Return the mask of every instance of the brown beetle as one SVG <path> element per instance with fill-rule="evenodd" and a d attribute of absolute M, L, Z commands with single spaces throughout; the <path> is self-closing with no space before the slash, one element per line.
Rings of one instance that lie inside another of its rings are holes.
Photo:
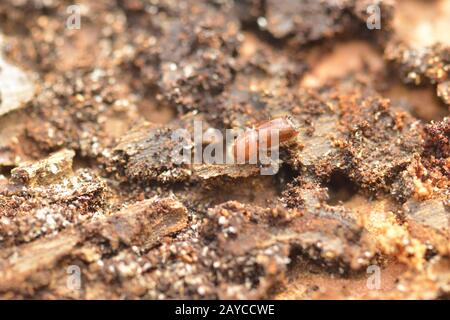
<path fill-rule="evenodd" d="M 238 136 L 237 137 L 234 142 L 233 147 L 234 158 L 236 159 L 238 155 L 238 150 L 242 150 L 244 154 L 244 159 L 246 162 L 251 158 L 257 155 L 260 149 L 260 144 L 266 141 L 265 146 L 269 149 L 276 146 L 280 143 L 286 142 L 294 137 L 298 134 L 298 130 L 289 116 L 285 116 L 263 122 L 254 128 L 246 131 Z M 272 142 L 272 133 L 275 129 L 278 133 L 278 142 Z"/>

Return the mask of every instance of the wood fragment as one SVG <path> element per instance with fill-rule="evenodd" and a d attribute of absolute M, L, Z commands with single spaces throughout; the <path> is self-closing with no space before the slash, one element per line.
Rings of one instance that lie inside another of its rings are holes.
<path fill-rule="evenodd" d="M 57 235 L 35 241 L 18 247 L 5 250 L 0 254 L 3 258 L 0 267 L 0 291 L 12 290 L 32 286 L 32 283 L 27 283 L 27 279 L 32 276 L 35 272 L 43 270 L 50 270 L 57 267 L 58 262 L 65 257 L 70 257 L 73 250 L 77 247 L 89 245 L 89 243 L 96 243 L 104 239 L 108 241 L 113 248 L 117 249 L 120 243 L 129 246 L 138 246 L 143 250 L 147 250 L 163 238 L 183 229 L 187 224 L 187 209 L 180 203 L 172 198 L 144 200 L 99 221 L 94 221 L 62 232 Z"/>

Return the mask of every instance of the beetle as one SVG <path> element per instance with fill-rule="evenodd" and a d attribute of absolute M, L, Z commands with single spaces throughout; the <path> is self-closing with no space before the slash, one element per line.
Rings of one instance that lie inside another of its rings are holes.
<path fill-rule="evenodd" d="M 263 142 L 265 142 L 265 147 L 269 149 L 276 147 L 281 143 L 285 142 L 295 137 L 299 132 L 290 116 L 283 116 L 266 121 L 261 123 L 254 128 L 246 131 L 236 137 L 233 144 L 233 150 L 234 158 L 237 159 L 239 151 L 243 153 L 243 157 L 246 162 L 251 158 L 256 158 Z M 274 131 L 278 133 L 278 142 L 272 141 L 272 136 Z"/>

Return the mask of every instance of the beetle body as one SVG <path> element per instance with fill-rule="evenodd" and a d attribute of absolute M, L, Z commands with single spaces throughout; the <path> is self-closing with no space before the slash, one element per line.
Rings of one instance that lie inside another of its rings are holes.
<path fill-rule="evenodd" d="M 248 130 L 237 136 L 234 142 L 233 149 L 234 157 L 237 158 L 242 152 L 241 160 L 243 158 L 246 162 L 253 158 L 257 157 L 258 153 L 261 148 L 265 148 L 270 149 L 274 147 L 278 147 L 278 145 L 291 139 L 299 133 L 290 117 L 285 116 L 266 121 L 260 124 L 253 129 Z M 272 141 L 273 137 L 278 137 L 277 141 Z"/>

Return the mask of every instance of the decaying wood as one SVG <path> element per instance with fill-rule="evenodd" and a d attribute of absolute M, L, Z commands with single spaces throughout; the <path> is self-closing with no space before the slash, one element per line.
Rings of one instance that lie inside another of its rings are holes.
<path fill-rule="evenodd" d="M 35 87 L 30 75 L 19 68 L 7 62 L 0 52 L 0 116 L 24 107 L 29 100 L 31 100 L 34 93 Z M 0 38 L 0 44 L 4 41 Z"/>
<path fill-rule="evenodd" d="M 405 217 L 412 235 L 424 242 L 428 242 L 432 244 L 435 250 L 444 255 L 450 253 L 450 247 L 449 243 L 450 237 L 450 209 L 441 198 L 422 201 L 410 200 L 405 205 Z"/>
<path fill-rule="evenodd" d="M 222 1 L 198 0 L 122 1 L 84 1 L 82 28 L 70 31 L 62 17 L 67 15 L 65 1 L 0 1 L 0 128 L 0 297 L 8 299 L 32 298 L 119 299 L 260 299 L 289 297 L 300 298 L 449 298 L 450 119 L 448 115 L 449 44 L 431 40 L 448 34 L 419 18 L 421 1 L 374 1 L 380 6 L 382 29 L 372 30 L 367 25 L 371 0 L 322 1 L 270 0 Z M 190 151 L 200 146 L 193 139 L 194 120 L 203 122 L 202 133 L 214 128 L 219 130 L 252 128 L 285 117 L 292 118 L 299 130 L 295 138 L 280 145 L 279 170 L 272 176 L 261 176 L 261 164 L 247 165 L 180 162 L 176 155 L 181 144 L 172 136 L 180 129 L 191 134 L 184 147 Z M 379 267 L 382 275 L 382 290 L 365 289 L 369 268 Z M 441 7 L 449 1 L 427 2 L 433 20 L 449 21 Z M 79 267 L 82 287 L 74 290 L 67 285 L 69 266 Z M 415 37 L 425 30 L 433 30 L 428 37 Z M 415 14 L 399 23 L 409 11 Z"/>
<path fill-rule="evenodd" d="M 89 233 L 100 235 L 109 241 L 110 245 L 114 248 L 118 247 L 121 242 L 129 246 L 138 246 L 144 251 L 148 249 L 165 236 L 181 230 L 187 226 L 187 210 L 180 202 L 170 199 L 151 199 L 139 202 L 113 215 L 108 217 L 103 221 L 94 222 L 87 225 L 84 229 Z"/>
<path fill-rule="evenodd" d="M 72 166 L 75 153 L 73 150 L 62 150 L 51 155 L 47 158 L 41 161 L 35 162 L 23 163 L 19 166 L 13 169 L 11 173 L 12 180 L 17 183 L 24 183 L 30 186 L 48 184 L 64 176 L 69 176 L 72 172 Z"/>
<path fill-rule="evenodd" d="M 141 201 L 99 221 L 95 221 L 62 232 L 55 236 L 39 240 L 14 248 L 4 250 L 2 264 L 0 268 L 0 291 L 5 291 L 33 285 L 27 282 L 28 278 L 38 271 L 53 269 L 59 260 L 70 255 L 75 247 L 86 246 L 92 241 L 100 241 L 104 239 L 116 250 L 121 242 L 127 246 L 139 246 L 144 251 L 154 245 L 164 237 L 181 230 L 187 226 L 187 210 L 179 201 L 168 199 L 152 199 Z"/>

